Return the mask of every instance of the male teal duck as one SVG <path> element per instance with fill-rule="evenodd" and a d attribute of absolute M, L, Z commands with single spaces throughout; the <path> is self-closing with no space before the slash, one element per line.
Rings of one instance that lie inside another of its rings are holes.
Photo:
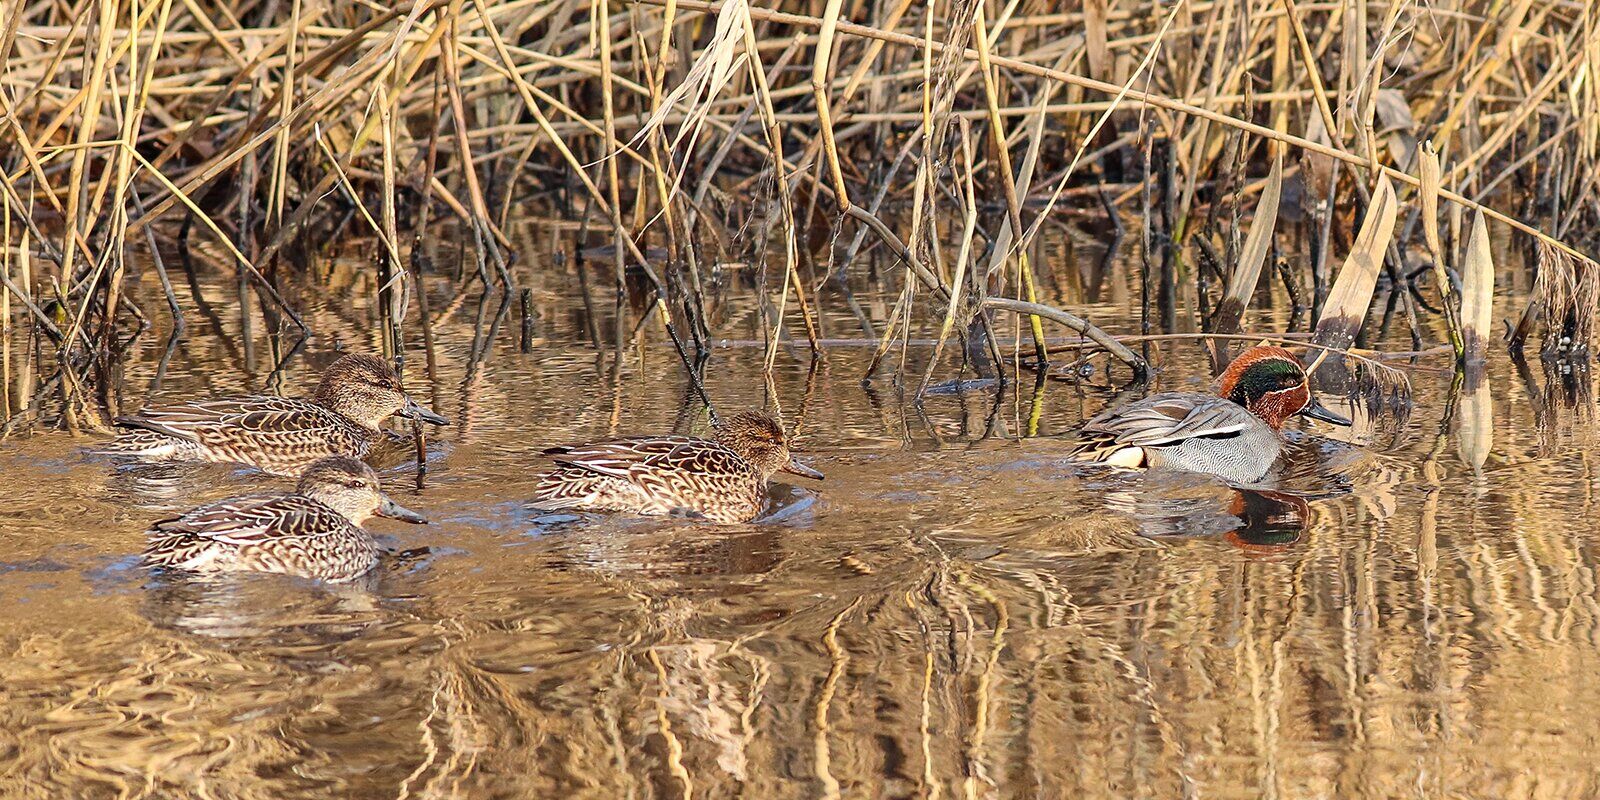
<path fill-rule="evenodd" d="M 317 460 L 332 456 L 364 458 L 385 435 L 378 426 L 388 417 L 398 415 L 442 426 L 449 422 L 406 395 L 398 375 L 387 361 L 370 355 L 350 354 L 335 361 L 324 373 L 313 395 L 304 399 L 269 396 L 250 396 L 191 402 L 164 408 L 149 409 L 113 421 L 122 431 L 108 449 L 112 452 L 144 459 L 248 464 L 275 475 L 295 475 Z"/>
<path fill-rule="evenodd" d="M 1307 375 L 1297 360 L 1284 348 L 1262 345 L 1247 350 L 1233 360 L 1220 378 L 1216 395 L 1192 392 L 1161 393 L 1102 412 L 1081 426 L 1072 456 L 1075 460 L 1131 468 L 1164 468 L 1215 475 L 1236 483 L 1252 484 L 1266 478 L 1282 452 L 1281 426 L 1296 413 L 1337 425 L 1349 426 L 1352 422 L 1320 406 L 1311 395 Z"/>
<path fill-rule="evenodd" d="M 239 496 L 202 506 L 175 518 L 158 521 L 148 530 L 144 561 L 151 567 L 207 573 L 247 571 L 287 574 L 337 583 L 355 580 L 378 564 L 377 544 L 361 525 L 375 514 L 421 525 L 428 521 L 382 494 L 376 473 L 363 462 L 342 456 L 315 461 L 303 474 L 293 494 Z"/>
<path fill-rule="evenodd" d="M 758 412 L 742 412 L 721 421 L 715 427 L 716 440 L 679 436 L 628 437 L 588 445 L 555 447 L 544 451 L 558 466 L 542 474 L 530 505 L 537 510 L 572 510 L 628 513 L 646 515 L 691 514 L 724 524 L 750 521 L 761 513 L 768 480 L 779 471 L 820 480 L 824 475 L 794 459 L 781 424 L 771 416 Z"/>

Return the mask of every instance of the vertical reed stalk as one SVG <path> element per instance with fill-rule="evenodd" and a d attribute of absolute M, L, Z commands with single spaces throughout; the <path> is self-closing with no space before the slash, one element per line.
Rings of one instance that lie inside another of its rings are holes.
<path fill-rule="evenodd" d="M 984 4 L 978 2 L 974 15 L 974 36 L 988 109 L 990 137 L 997 160 L 1000 183 L 1005 193 L 1010 228 L 1020 244 L 1023 238 L 1020 213 L 1021 209 L 1004 128 L 999 111 L 1000 105 L 993 67 L 990 62 L 988 36 L 985 26 Z M 1017 251 L 1019 282 L 1029 303 L 1037 303 L 1037 294 L 1027 248 L 1019 247 Z M 1028 321 L 1033 340 L 1036 360 L 1042 369 L 1048 362 L 1041 319 L 1030 314 Z"/>

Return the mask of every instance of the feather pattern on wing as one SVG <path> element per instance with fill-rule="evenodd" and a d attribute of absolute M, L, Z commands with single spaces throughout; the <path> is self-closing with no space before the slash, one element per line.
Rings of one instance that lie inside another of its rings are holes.
<path fill-rule="evenodd" d="M 351 580 L 376 565 L 377 548 L 369 535 L 335 510 L 301 495 L 257 495 L 231 498 L 194 509 L 182 515 L 154 523 L 147 533 L 146 561 L 154 566 L 191 570 L 246 570 L 284 573 L 333 581 Z"/>
<path fill-rule="evenodd" d="M 1112 438 L 1117 444 L 1157 447 L 1195 438 L 1222 438 L 1237 435 L 1259 421 L 1247 410 L 1228 399 L 1193 393 L 1172 392 L 1155 395 L 1099 414 L 1084 425 L 1083 432 L 1088 435 Z"/>
<path fill-rule="evenodd" d="M 1257 482 L 1269 472 L 1281 452 L 1281 440 L 1274 429 L 1242 406 L 1228 399 L 1203 394 L 1174 392 L 1159 394 L 1103 412 L 1083 425 L 1071 456 L 1077 460 L 1128 468 L 1162 467 L 1213 474 L 1241 483 Z"/>
<path fill-rule="evenodd" d="M 134 416 L 116 418 L 115 424 L 124 431 L 109 449 L 120 453 L 155 458 L 178 458 L 249 464 L 275 474 L 295 474 L 320 458 L 337 455 L 362 458 L 370 451 L 375 434 L 348 418 L 308 400 L 267 396 L 247 397 L 191 402 L 163 408 L 147 409 Z"/>
<path fill-rule="evenodd" d="M 534 494 L 533 505 L 546 510 L 571 509 L 657 514 L 692 512 L 720 522 L 745 522 L 760 513 L 766 480 L 752 464 L 720 442 L 684 436 L 626 437 L 587 445 L 557 447 L 544 451 L 559 467 L 544 474 Z"/>

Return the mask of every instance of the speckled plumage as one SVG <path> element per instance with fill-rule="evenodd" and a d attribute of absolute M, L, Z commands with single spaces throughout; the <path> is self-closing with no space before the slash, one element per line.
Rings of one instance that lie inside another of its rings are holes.
<path fill-rule="evenodd" d="M 254 396 L 190 402 L 168 407 L 144 410 L 133 416 L 116 418 L 120 436 L 107 448 L 112 452 L 148 460 L 196 461 L 247 464 L 277 475 L 295 475 L 319 459 L 337 455 L 363 459 L 385 435 L 378 426 L 387 417 L 400 414 L 443 425 L 444 419 L 425 410 L 405 395 L 398 376 L 386 361 L 367 355 L 346 355 L 329 367 L 314 394 L 306 399 Z"/>
<path fill-rule="evenodd" d="M 329 458 L 311 465 L 293 494 L 240 496 L 205 505 L 176 517 L 155 522 L 147 532 L 146 562 L 149 566 L 196 572 L 256 571 L 294 575 L 332 582 L 348 582 L 370 571 L 378 562 L 378 546 L 360 524 L 375 513 L 416 522 L 425 520 L 396 505 L 379 491 L 377 478 L 369 466 L 349 458 Z"/>
<path fill-rule="evenodd" d="M 1072 456 L 1077 460 L 1130 468 L 1161 467 L 1216 475 L 1234 483 L 1252 484 L 1267 478 L 1282 452 L 1281 426 L 1293 414 L 1312 413 L 1323 420 L 1350 424 L 1313 403 L 1307 379 L 1298 362 L 1283 348 L 1260 346 L 1240 354 L 1220 378 L 1217 395 L 1189 392 L 1161 393 L 1102 412 L 1081 426 Z"/>
<path fill-rule="evenodd" d="M 370 535 L 321 503 L 299 495 L 240 496 L 198 508 L 176 518 L 157 522 L 150 528 L 145 560 L 153 566 L 196 571 L 255 571 L 297 575 L 335 582 L 353 580 L 377 564 L 377 548 Z"/>
<path fill-rule="evenodd" d="M 820 479 L 821 475 L 793 460 L 780 424 L 767 415 L 748 411 L 730 418 L 717 428 L 717 440 L 678 436 L 628 437 L 587 445 L 554 448 L 545 451 L 558 465 L 541 475 L 531 504 L 541 510 L 578 510 L 657 515 L 680 513 L 695 514 L 717 522 L 735 523 L 753 520 L 762 509 L 768 479 L 781 470 Z"/>

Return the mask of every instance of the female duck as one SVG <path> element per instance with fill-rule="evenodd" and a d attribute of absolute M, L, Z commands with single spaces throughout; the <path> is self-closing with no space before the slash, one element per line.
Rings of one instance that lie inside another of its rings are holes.
<path fill-rule="evenodd" d="M 1338 425 L 1350 426 L 1350 421 L 1322 407 L 1312 398 L 1306 374 L 1296 359 L 1284 348 L 1262 345 L 1242 352 L 1221 376 L 1216 395 L 1188 392 L 1161 393 L 1105 411 L 1086 422 L 1079 432 L 1073 459 L 1128 468 L 1160 467 L 1216 475 L 1234 483 L 1255 483 L 1266 477 L 1282 452 L 1281 428 L 1288 418 L 1298 414 Z"/>
<path fill-rule="evenodd" d="M 276 475 L 296 475 L 313 462 L 331 456 L 366 457 L 383 435 L 378 426 L 390 416 L 403 416 L 437 425 L 449 424 L 446 419 L 426 409 L 406 395 L 398 375 L 389 363 L 371 355 L 349 354 L 336 361 L 325 371 L 313 395 L 306 399 L 253 396 L 191 402 L 170 407 L 144 410 L 133 416 L 115 418 L 114 424 L 123 430 L 109 448 L 113 452 L 146 459 L 235 463 L 250 465 Z"/>
<path fill-rule="evenodd" d="M 677 436 L 631 437 L 593 444 L 552 448 L 545 451 L 558 465 L 541 475 L 531 506 L 537 509 L 600 511 L 653 515 L 688 513 L 725 523 L 747 522 L 760 514 L 768 480 L 780 471 L 820 480 L 823 474 L 794 460 L 781 425 L 771 416 L 757 412 L 744 412 L 725 419 L 715 427 L 716 440 Z"/>
<path fill-rule="evenodd" d="M 367 464 L 350 458 L 336 457 L 320 460 L 306 470 L 293 494 L 236 497 L 197 508 L 180 516 L 154 523 L 147 533 L 148 544 L 143 556 L 149 566 L 197 572 L 255 571 L 293 575 L 331 582 L 349 582 L 370 571 L 378 562 L 378 548 L 370 535 L 359 526 L 374 514 L 423 525 L 428 521 L 382 494 L 377 476 Z"/>

